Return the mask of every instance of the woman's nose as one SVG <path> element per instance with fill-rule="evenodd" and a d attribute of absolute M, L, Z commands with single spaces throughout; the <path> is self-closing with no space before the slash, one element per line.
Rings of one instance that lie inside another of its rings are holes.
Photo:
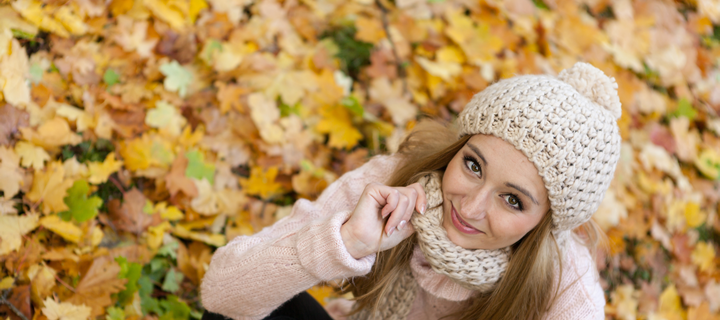
<path fill-rule="evenodd" d="M 488 210 L 491 206 L 491 201 L 490 197 L 491 193 L 487 188 L 474 188 L 469 191 L 464 200 L 462 211 L 464 217 L 475 220 L 481 220 L 487 216 Z"/>

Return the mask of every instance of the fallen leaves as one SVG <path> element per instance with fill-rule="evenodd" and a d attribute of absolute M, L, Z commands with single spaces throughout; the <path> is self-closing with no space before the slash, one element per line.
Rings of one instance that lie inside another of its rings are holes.
<path fill-rule="evenodd" d="M 368 156 L 394 150 L 421 114 L 452 120 L 477 91 L 500 79 L 521 74 L 554 74 L 578 61 L 588 61 L 616 79 L 624 113 L 618 124 L 624 141 L 616 178 L 594 218 L 611 240 L 607 259 L 599 263 L 610 319 L 717 319 L 720 308 L 717 261 L 720 189 L 720 70 L 719 7 L 712 1 L 527 1 L 326 1 L 114 0 L 106 4 L 95 0 L 48 1 L 14 0 L 0 5 L 0 263 L 0 287 L 12 291 L 11 301 L 29 318 L 187 319 L 198 315 L 198 287 L 214 250 L 236 236 L 253 234 L 288 214 L 292 202 L 301 197 L 314 199 L 341 174 L 360 166 Z M 335 296 L 326 285 L 309 290 L 322 302 Z"/>

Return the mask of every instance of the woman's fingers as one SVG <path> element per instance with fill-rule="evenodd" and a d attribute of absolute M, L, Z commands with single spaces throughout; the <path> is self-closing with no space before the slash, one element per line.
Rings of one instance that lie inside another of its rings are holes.
<path fill-rule="evenodd" d="M 417 193 L 417 200 L 415 206 L 415 210 L 420 213 L 424 214 L 427 208 L 427 200 L 426 195 L 423 188 L 422 187 L 419 183 L 415 183 L 408 186 L 408 188 L 410 188 L 414 189 Z"/>
<path fill-rule="evenodd" d="M 389 236 L 396 230 L 401 230 L 406 227 L 414 210 L 418 194 L 416 190 L 412 188 L 395 188 L 399 191 L 400 197 L 397 206 L 390 216 L 386 224 L 385 229 L 386 234 Z"/>

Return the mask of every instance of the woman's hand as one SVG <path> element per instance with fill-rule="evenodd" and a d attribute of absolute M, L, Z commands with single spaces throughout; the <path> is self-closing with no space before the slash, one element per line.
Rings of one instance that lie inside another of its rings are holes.
<path fill-rule="evenodd" d="M 367 255 L 392 248 L 408 237 L 414 232 L 414 228 L 409 222 L 414 211 L 425 213 L 427 201 L 423 188 L 417 183 L 404 187 L 391 187 L 378 183 L 370 183 L 365 188 L 350 218 L 341 228 L 341 236 L 348 251 L 354 258 L 358 259 Z M 386 223 L 384 219 L 389 216 Z"/>

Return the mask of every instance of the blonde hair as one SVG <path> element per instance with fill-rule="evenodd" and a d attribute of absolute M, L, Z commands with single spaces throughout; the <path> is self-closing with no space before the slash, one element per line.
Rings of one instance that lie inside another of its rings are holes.
<path fill-rule="evenodd" d="M 552 217 L 549 211 L 537 226 L 516 243 L 512 245 L 512 255 L 505 274 L 492 291 L 473 296 L 470 307 L 446 316 L 462 319 L 539 319 L 548 311 L 559 294 L 559 281 L 555 282 L 554 272 L 556 262 L 562 268 L 562 259 L 561 252 L 551 232 Z M 470 139 L 469 135 L 458 138 L 457 131 L 446 123 L 424 120 L 419 123 L 400 146 L 398 152 L 402 158 L 401 163 L 386 183 L 391 186 L 405 186 L 415 182 L 426 173 L 432 171 L 443 172 L 450 161 Z M 343 293 L 352 292 L 356 301 L 352 314 L 369 307 L 375 315 L 380 301 L 384 301 L 390 292 L 392 284 L 408 270 L 413 251 L 417 243 L 416 235 L 412 235 L 393 248 L 377 254 L 376 261 L 368 275 L 356 278 L 339 289 Z M 589 221 L 590 226 L 583 226 L 585 244 L 594 252 L 598 239 L 602 239 L 602 232 Z"/>

